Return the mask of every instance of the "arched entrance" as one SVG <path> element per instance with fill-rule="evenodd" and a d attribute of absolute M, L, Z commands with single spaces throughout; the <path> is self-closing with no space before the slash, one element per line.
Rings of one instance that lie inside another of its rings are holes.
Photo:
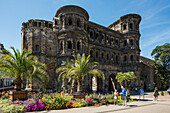
<path fill-rule="evenodd" d="M 102 92 L 103 90 L 103 82 L 102 78 L 97 78 L 97 92 Z"/>
<path fill-rule="evenodd" d="M 117 85 L 116 76 L 115 74 L 111 74 L 109 77 L 109 84 L 108 91 L 111 92 L 113 91 L 113 93 L 116 87 L 117 89 Z"/>
<path fill-rule="evenodd" d="M 103 80 L 102 79 L 97 77 L 97 81 L 96 78 L 92 77 L 92 91 L 95 92 L 102 92 L 103 90 Z"/>
<path fill-rule="evenodd" d="M 96 78 L 94 77 L 92 77 L 92 91 L 95 92 L 97 91 L 97 85 Z"/>

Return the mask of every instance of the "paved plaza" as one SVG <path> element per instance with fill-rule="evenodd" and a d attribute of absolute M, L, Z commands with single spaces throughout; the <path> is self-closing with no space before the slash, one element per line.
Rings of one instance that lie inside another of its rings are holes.
<path fill-rule="evenodd" d="M 86 107 L 76 108 L 60 110 L 53 110 L 49 111 L 35 112 L 33 113 L 170 113 L 170 95 L 160 96 L 158 101 L 153 101 L 153 97 L 152 94 L 149 94 L 145 95 L 145 101 L 132 102 L 128 103 L 128 107 L 122 106 L 122 104 L 116 105 L 111 105 L 105 106 L 107 105 L 97 106 Z M 139 98 L 138 94 L 137 96 L 132 96 L 130 97 L 138 99 Z"/>

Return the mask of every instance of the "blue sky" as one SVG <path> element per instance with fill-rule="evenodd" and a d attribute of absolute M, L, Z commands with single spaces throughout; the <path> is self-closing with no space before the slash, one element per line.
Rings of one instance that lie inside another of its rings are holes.
<path fill-rule="evenodd" d="M 120 16 L 131 13 L 136 13 L 142 15 L 142 20 L 140 26 L 141 39 L 140 40 L 141 55 L 146 57 L 151 58 L 150 53 L 157 45 L 161 45 L 165 43 L 170 43 L 170 0 L 1 0 L 0 3 L 0 43 L 3 43 L 6 49 L 10 50 L 8 47 L 13 46 L 21 51 L 21 31 L 22 23 L 27 21 L 30 19 L 41 19 L 45 20 L 52 21 L 53 17 L 58 9 L 62 6 L 67 5 L 77 5 L 84 8 L 89 14 L 90 18 L 89 20 L 104 26 L 108 26 L 119 18 Z"/>

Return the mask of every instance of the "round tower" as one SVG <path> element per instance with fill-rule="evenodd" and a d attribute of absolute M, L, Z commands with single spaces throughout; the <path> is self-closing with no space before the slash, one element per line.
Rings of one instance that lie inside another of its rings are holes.
<path fill-rule="evenodd" d="M 64 6 L 59 9 L 56 13 L 53 19 L 53 27 L 54 27 L 56 31 L 61 30 L 72 29 L 74 30 L 75 28 L 79 28 L 79 30 L 82 28 L 84 28 L 84 24 L 86 20 L 87 22 L 89 18 L 89 16 L 86 10 L 78 6 L 72 5 L 66 5 L 68 6 Z"/>

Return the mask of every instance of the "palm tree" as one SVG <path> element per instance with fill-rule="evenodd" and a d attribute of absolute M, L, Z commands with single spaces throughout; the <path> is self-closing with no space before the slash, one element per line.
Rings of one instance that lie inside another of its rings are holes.
<path fill-rule="evenodd" d="M 129 82 L 133 81 L 136 77 L 133 72 L 129 72 L 125 73 L 119 72 L 116 77 L 116 78 L 122 87 L 122 83 L 125 82 L 125 88 L 127 88 L 127 82 Z"/>
<path fill-rule="evenodd" d="M 45 90 L 46 88 L 46 86 L 49 81 L 49 77 L 46 71 L 47 69 L 46 65 L 38 61 L 38 58 L 34 56 L 31 56 L 27 57 L 27 59 L 25 65 L 25 70 L 28 70 L 26 71 L 25 72 L 25 77 L 27 77 L 31 84 L 32 82 L 32 80 L 35 79 L 39 81 L 40 81 L 41 84 L 43 89 Z"/>
<path fill-rule="evenodd" d="M 74 59 L 71 59 L 71 61 L 66 61 L 62 63 L 61 67 L 60 67 L 55 71 L 60 74 L 59 75 L 58 79 L 60 80 L 62 78 L 68 78 L 70 82 L 70 80 L 72 80 L 72 84 L 74 84 L 75 80 L 78 80 L 78 83 L 77 92 L 82 92 L 82 82 L 84 78 L 86 75 L 90 75 L 90 74 L 94 76 L 96 81 L 97 79 L 97 77 L 104 79 L 105 79 L 104 75 L 102 71 L 95 68 L 99 63 L 95 62 L 89 62 L 90 60 L 90 56 L 89 54 L 87 58 L 84 53 L 82 56 L 79 54 L 76 55 L 73 55 Z"/>
<path fill-rule="evenodd" d="M 12 46 L 11 48 L 14 53 L 14 55 L 12 54 L 8 51 L 6 56 L 2 57 L 0 60 L 0 70 L 1 70 L 7 73 L 7 75 L 3 75 L 1 76 L 6 76 L 11 77 L 11 76 L 15 78 L 14 83 L 16 86 L 16 90 L 21 90 L 21 85 L 23 81 L 23 78 L 26 77 L 28 78 L 31 83 L 32 81 L 32 79 L 38 79 L 43 85 L 43 89 L 46 82 L 47 83 L 49 79 L 49 78 L 45 70 L 46 70 L 46 66 L 38 61 L 38 59 L 34 56 L 30 55 L 31 53 L 31 51 L 28 51 L 24 49 L 22 53 L 19 52 L 19 50 L 15 50 Z"/>

